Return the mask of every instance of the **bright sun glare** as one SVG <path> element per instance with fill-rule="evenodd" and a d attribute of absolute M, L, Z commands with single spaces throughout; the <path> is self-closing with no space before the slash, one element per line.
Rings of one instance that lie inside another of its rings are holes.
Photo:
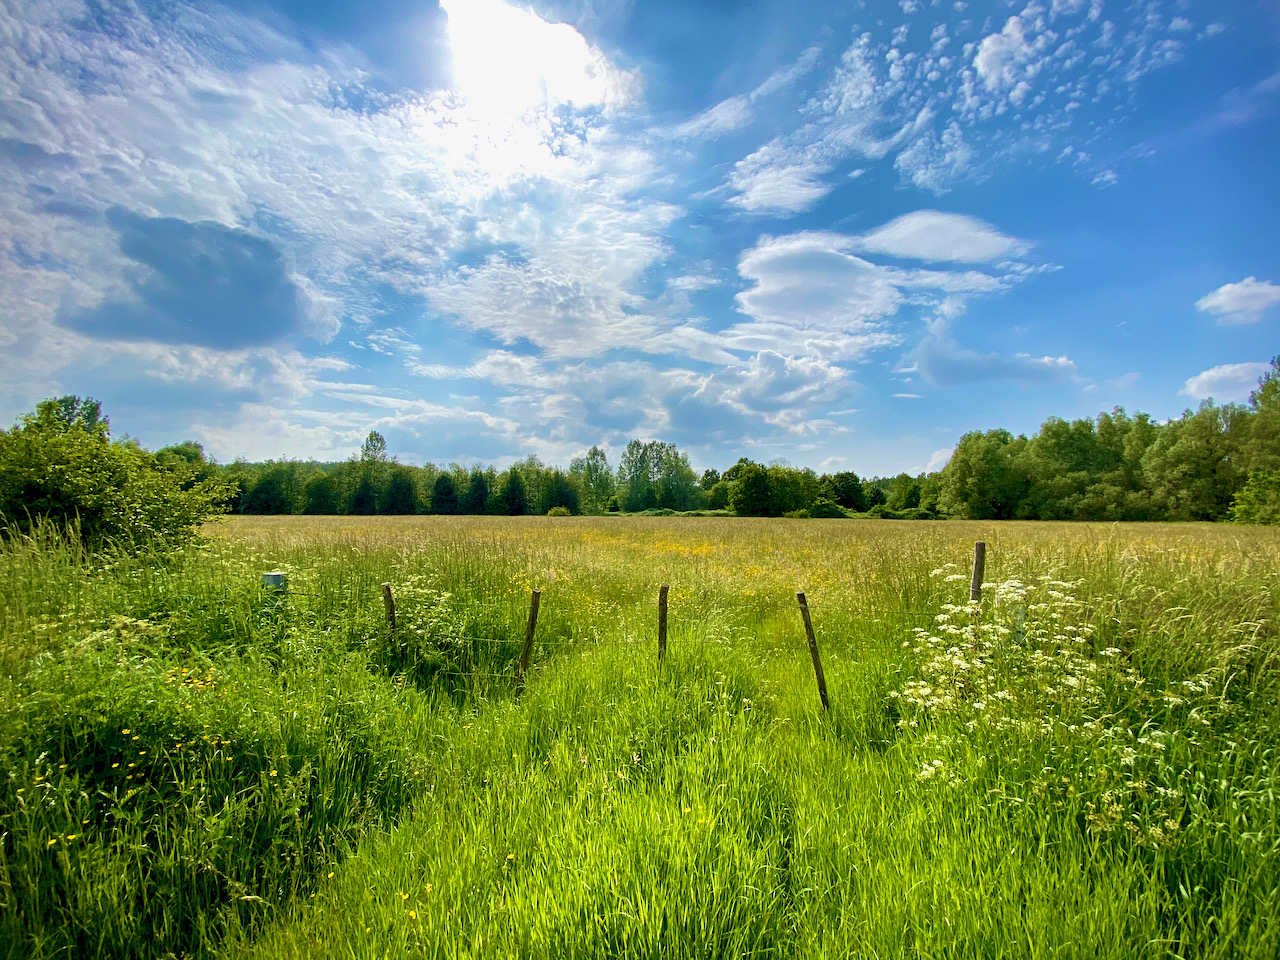
<path fill-rule="evenodd" d="M 478 112 L 503 117 L 519 116 L 532 109 L 570 104 L 577 106 L 612 105 L 626 99 L 629 77 L 614 67 L 570 25 L 547 23 L 531 12 L 492 0 L 441 0 L 447 14 L 455 90 Z"/>

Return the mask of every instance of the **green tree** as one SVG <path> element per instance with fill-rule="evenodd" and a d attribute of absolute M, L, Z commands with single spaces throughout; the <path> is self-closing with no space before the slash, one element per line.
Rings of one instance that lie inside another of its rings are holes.
<path fill-rule="evenodd" d="M 821 487 L 818 476 L 810 469 L 801 470 L 781 463 L 776 463 L 767 468 L 768 481 L 772 503 L 768 515 L 776 516 L 808 509 L 821 495 Z"/>
<path fill-rule="evenodd" d="M 360 461 L 366 463 L 382 463 L 388 460 L 386 441 L 382 434 L 375 430 L 369 433 L 362 446 L 360 453 Z"/>
<path fill-rule="evenodd" d="M 866 506 L 866 510 L 885 505 L 888 498 L 882 482 L 879 478 L 872 478 L 863 481 L 861 485 L 863 500 Z"/>
<path fill-rule="evenodd" d="M 499 491 L 499 500 L 501 511 L 504 515 L 512 516 L 525 515 L 528 511 L 528 499 L 525 484 L 520 470 L 514 464 L 504 475 Z"/>
<path fill-rule="evenodd" d="M 251 485 L 246 488 L 240 500 L 241 513 L 268 515 L 295 513 L 295 506 L 303 506 L 304 487 L 300 482 L 297 464 L 291 461 L 269 461 L 260 467 Z"/>
<path fill-rule="evenodd" d="M 1000 429 L 983 433 L 975 431 L 963 435 L 943 472 L 940 502 L 944 511 L 950 515 L 974 519 L 1011 519 L 1016 515 L 1030 484 L 1019 458 L 1027 444 L 1026 437 L 1014 438 L 1008 431 Z"/>
<path fill-rule="evenodd" d="M 890 510 L 899 511 L 920 507 L 922 484 L 923 477 L 914 477 L 904 472 L 895 477 L 890 481 L 886 504 Z"/>
<path fill-rule="evenodd" d="M 697 478 L 691 467 L 687 456 L 672 443 L 654 443 L 651 454 L 655 472 L 654 485 L 658 506 L 667 509 L 682 511 L 694 510 L 701 506 L 702 498 Z"/>
<path fill-rule="evenodd" d="M 706 492 L 705 505 L 708 509 L 717 510 L 722 510 L 728 507 L 729 494 L 732 487 L 730 483 L 724 480 L 719 480 Z"/>
<path fill-rule="evenodd" d="M 474 467 L 469 475 L 467 487 L 459 503 L 460 511 L 465 514 L 480 515 L 486 512 L 490 489 L 490 477 L 478 467 Z"/>
<path fill-rule="evenodd" d="M 413 477 L 412 468 L 400 465 L 393 465 L 383 498 L 381 512 L 390 515 L 411 515 L 417 513 L 418 501 L 417 492 Z"/>
<path fill-rule="evenodd" d="M 752 462 L 739 466 L 729 492 L 728 505 L 736 513 L 741 516 L 767 516 L 776 515 L 768 473 L 764 467 Z"/>
<path fill-rule="evenodd" d="M 1245 424 L 1241 416 L 1245 409 L 1233 404 L 1220 407 L 1206 400 L 1195 414 L 1185 411 L 1181 419 L 1164 425 L 1143 457 L 1142 466 L 1156 518 L 1174 520 L 1217 520 L 1226 517 L 1234 494 L 1243 484 L 1242 472 L 1233 455 L 1239 448 Z"/>
<path fill-rule="evenodd" d="M 304 490 L 304 501 L 303 513 L 310 515 L 335 515 L 341 512 L 343 499 L 338 478 L 331 472 L 319 472 L 309 479 Z"/>
<path fill-rule="evenodd" d="M 1246 476 L 1259 472 L 1280 470 L 1280 357 L 1274 357 L 1271 362 L 1270 369 L 1259 379 L 1257 388 L 1250 395 L 1249 408 L 1253 415 L 1249 427 L 1247 441 L 1242 444 L 1239 467 Z"/>
<path fill-rule="evenodd" d="M 354 515 L 376 515 L 379 498 L 372 471 L 366 469 L 360 471 L 357 482 L 348 499 L 347 506 L 347 513 Z"/>
<path fill-rule="evenodd" d="M 436 479 L 432 489 L 430 500 L 430 513 L 438 515 L 450 515 L 458 512 L 459 504 L 456 489 L 453 479 L 449 473 L 441 473 Z"/>
<path fill-rule="evenodd" d="M 576 479 L 582 491 L 581 505 L 584 512 L 595 514 L 607 512 L 609 499 L 615 494 L 616 485 L 604 451 L 593 445 L 583 457 L 573 458 L 570 467 L 570 477 Z"/>
<path fill-rule="evenodd" d="M 188 440 L 179 444 L 167 446 L 157 450 L 155 455 L 158 462 L 165 465 L 181 465 L 193 470 L 202 468 L 207 464 L 206 456 L 203 446 L 195 441 Z"/>
<path fill-rule="evenodd" d="M 624 451 L 619 464 L 617 485 L 622 509 L 629 512 L 637 512 L 657 506 L 658 500 L 654 482 L 657 471 L 653 445 L 633 438 L 628 444 Z"/>
<path fill-rule="evenodd" d="M 183 475 L 165 466 L 133 441 L 113 441 L 99 401 L 68 396 L 44 401 L 15 428 L 0 434 L 0 530 L 5 536 L 30 533 L 36 524 L 48 524 L 68 535 L 78 535 L 91 550 L 114 544 L 129 550 L 151 544 L 172 545 L 191 538 L 197 525 L 222 509 L 231 492 L 228 484 L 212 477 L 183 488 Z"/>
<path fill-rule="evenodd" d="M 865 512 L 870 506 L 862 485 L 862 481 L 855 472 L 846 471 L 819 478 L 823 495 L 840 506 L 852 511 Z"/>
<path fill-rule="evenodd" d="M 551 472 L 544 489 L 540 512 L 544 514 L 557 507 L 566 509 L 572 516 L 579 513 L 579 498 L 578 491 L 563 472 L 557 469 Z"/>
<path fill-rule="evenodd" d="M 1230 510 L 1230 518 L 1233 522 L 1260 524 L 1280 524 L 1280 471 L 1258 471 L 1253 473 L 1235 498 Z"/>

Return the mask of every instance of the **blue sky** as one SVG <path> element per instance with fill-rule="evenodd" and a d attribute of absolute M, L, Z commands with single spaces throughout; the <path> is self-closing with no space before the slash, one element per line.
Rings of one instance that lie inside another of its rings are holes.
<path fill-rule="evenodd" d="M 376 428 L 403 462 L 505 463 L 531 453 L 561 465 L 596 442 L 616 457 L 631 437 L 676 442 L 699 467 L 725 467 L 741 456 L 869 475 L 939 468 L 963 431 L 999 427 L 1032 433 L 1046 416 L 1088 417 L 1118 405 L 1165 419 L 1204 399 L 1243 400 L 1280 345 L 1280 7 L 1265 0 L 1103 0 L 838 2 L 612 0 L 319 2 L 119 3 L 0 1 L 0 365 L 0 419 L 7 423 L 45 397 L 69 392 L 101 398 L 115 425 L 152 447 L 196 438 L 216 457 L 344 459 Z"/>

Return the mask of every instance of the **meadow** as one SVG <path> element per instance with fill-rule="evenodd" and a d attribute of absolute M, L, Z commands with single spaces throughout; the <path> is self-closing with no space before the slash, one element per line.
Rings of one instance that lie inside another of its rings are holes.
<path fill-rule="evenodd" d="M 231 518 L 179 553 L 97 558 L 49 537 L 0 545 L 0 957 L 796 957 L 1272 957 L 1280 955 L 1280 531 L 1231 525 L 998 523 L 697 518 L 289 517 Z M 821 707 L 794 593 L 807 593 L 832 706 Z M 532 589 L 542 595 L 531 667 L 521 690 L 517 670 Z M 989 544 L 983 602 L 969 604 L 969 564 L 975 539 Z M 657 664 L 656 598 L 669 582 L 669 649 Z M 386 627 L 381 583 L 393 584 L 398 630 Z M 261 573 L 286 571 L 287 594 L 263 590 Z"/>

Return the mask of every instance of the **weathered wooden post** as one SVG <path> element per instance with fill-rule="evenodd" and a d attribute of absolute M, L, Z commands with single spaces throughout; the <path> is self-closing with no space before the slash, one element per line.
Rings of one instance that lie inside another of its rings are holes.
<path fill-rule="evenodd" d="M 532 594 L 525 641 L 518 664 L 516 690 L 517 694 L 523 690 L 525 676 L 528 666 L 532 649 L 540 603 L 540 589 L 534 588 Z"/>
<path fill-rule="evenodd" d="M 971 583 L 970 600 L 974 602 L 980 602 L 984 576 L 986 545 L 984 541 L 976 541 L 974 547 L 973 570 Z"/>
<path fill-rule="evenodd" d="M 659 588 L 658 611 L 658 664 L 662 663 L 665 655 L 667 643 L 667 617 L 669 584 L 663 583 Z"/>
<path fill-rule="evenodd" d="M 829 712 L 829 700 L 815 635 L 812 625 L 806 599 L 803 592 L 797 592 L 796 596 L 800 609 L 806 633 L 820 698 L 824 709 Z"/>
<path fill-rule="evenodd" d="M 390 636 L 394 639 L 396 631 L 396 620 L 395 605 L 392 592 L 392 588 L 390 583 L 382 583 L 382 592 Z"/>

